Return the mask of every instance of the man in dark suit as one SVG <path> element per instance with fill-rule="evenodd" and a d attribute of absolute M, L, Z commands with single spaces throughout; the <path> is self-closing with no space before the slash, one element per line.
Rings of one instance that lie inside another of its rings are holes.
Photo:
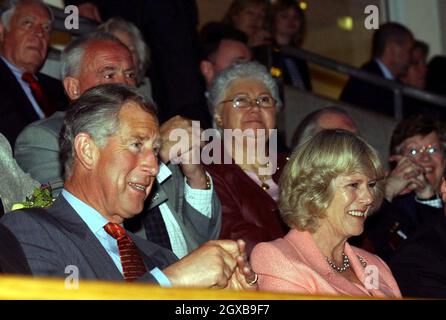
<path fill-rule="evenodd" d="M 386 23 L 379 28 L 373 35 L 372 52 L 372 60 L 361 67 L 362 70 L 389 80 L 396 80 L 407 72 L 411 59 L 411 52 L 414 41 L 414 37 L 409 29 L 397 23 Z M 343 101 L 393 116 L 394 116 L 393 99 L 393 95 L 392 91 L 376 86 L 355 78 L 350 78 L 343 91 L 340 98 Z"/>
<path fill-rule="evenodd" d="M 20 131 L 28 124 L 36 120 L 49 116 L 58 108 L 65 107 L 66 101 L 62 87 L 59 81 L 38 72 L 46 57 L 51 32 L 52 16 L 51 11 L 40 1 L 23 0 L 14 2 L 2 15 L 2 22 L 5 29 L 3 42 L 0 47 L 0 99 L 2 103 L 0 110 L 0 132 L 5 135 L 12 146 L 14 146 L 15 140 Z"/>
<path fill-rule="evenodd" d="M 390 260 L 389 265 L 402 293 L 406 297 L 441 298 L 446 298 L 446 218 L 444 214 L 426 223 L 408 240 L 397 250 L 393 258 Z M 446 183 L 443 177 L 441 189 L 442 202 L 446 202 Z"/>
<path fill-rule="evenodd" d="M 31 271 L 29 267 L 22 249 L 19 243 L 14 235 L 4 226 L 0 225 L 0 273 L 15 274 L 31 274 Z"/>
<path fill-rule="evenodd" d="M 150 192 L 159 170 L 157 155 L 160 145 L 158 121 L 151 105 L 131 87 L 115 84 L 103 84 L 88 90 L 74 102 L 65 117 L 61 135 L 61 157 L 65 172 L 64 190 L 52 206 L 46 209 L 30 209 L 3 216 L 1 222 L 16 235 L 23 249 L 33 274 L 51 276 L 64 276 L 66 267 L 75 265 L 78 269 L 80 278 L 119 280 L 141 280 L 168 286 L 173 285 L 211 287 L 250 288 L 249 281 L 254 284 L 257 278 L 247 263 L 243 241 L 210 241 L 178 262 L 172 252 L 126 231 L 121 225 L 125 220 L 133 217 L 143 210 L 144 202 Z"/>

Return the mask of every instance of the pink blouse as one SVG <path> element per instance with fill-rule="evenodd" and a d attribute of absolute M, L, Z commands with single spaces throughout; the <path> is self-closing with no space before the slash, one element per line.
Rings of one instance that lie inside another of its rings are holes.
<path fill-rule="evenodd" d="M 258 284 L 260 290 L 317 295 L 333 295 L 366 296 L 388 298 L 401 298 L 401 294 L 397 284 L 388 266 L 377 256 L 358 248 L 345 244 L 344 252 L 349 258 L 351 267 L 362 285 L 351 282 L 331 268 L 309 232 L 292 229 L 284 238 L 280 238 L 270 242 L 264 242 L 256 245 L 251 254 L 251 263 L 254 270 L 259 276 Z M 362 265 L 358 255 L 367 263 L 366 268 Z"/>

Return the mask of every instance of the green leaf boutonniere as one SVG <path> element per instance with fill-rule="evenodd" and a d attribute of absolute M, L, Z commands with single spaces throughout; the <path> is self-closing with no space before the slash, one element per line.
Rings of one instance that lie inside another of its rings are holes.
<path fill-rule="evenodd" d="M 12 211 L 24 208 L 43 207 L 43 208 L 48 207 L 52 204 L 55 199 L 52 196 L 52 191 L 51 186 L 47 185 L 43 185 L 35 189 L 31 197 L 26 197 L 26 201 L 14 204 L 12 207 Z"/>

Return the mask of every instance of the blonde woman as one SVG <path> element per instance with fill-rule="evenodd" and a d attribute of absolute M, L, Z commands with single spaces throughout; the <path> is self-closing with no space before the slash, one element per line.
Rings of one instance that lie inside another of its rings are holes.
<path fill-rule="evenodd" d="M 361 249 L 349 245 L 347 241 L 350 237 L 360 235 L 363 231 L 365 219 L 380 205 L 383 197 L 382 187 L 384 172 L 376 151 L 360 138 L 349 132 L 342 130 L 323 130 L 298 148 L 293 155 L 285 168 L 280 181 L 281 192 L 279 202 L 282 218 L 291 230 L 286 236 L 267 243 L 258 244 L 252 252 L 251 259 L 253 268 L 259 276 L 259 290 L 292 292 L 302 294 L 368 296 L 394 298 L 401 297 L 398 286 L 389 268 L 380 258 Z"/>

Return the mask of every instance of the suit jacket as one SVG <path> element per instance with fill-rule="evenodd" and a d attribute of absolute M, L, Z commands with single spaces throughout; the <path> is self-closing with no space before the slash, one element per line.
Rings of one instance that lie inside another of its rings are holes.
<path fill-rule="evenodd" d="M 219 238 L 221 227 L 221 205 L 215 189 L 212 196 L 212 213 L 210 218 L 206 217 L 196 210 L 185 200 L 184 193 L 184 176 L 178 165 L 169 164 L 168 167 L 172 172 L 171 176 L 160 184 L 157 182 L 153 187 L 150 195 L 146 201 L 144 211 L 130 220 L 128 226 L 129 230 L 136 232 L 145 238 L 147 235 L 141 232 L 144 224 L 144 220 L 148 219 L 151 209 L 158 206 L 166 202 L 176 221 L 179 225 L 185 240 L 188 252 L 190 252 L 209 240 L 214 240 Z"/>
<path fill-rule="evenodd" d="M 394 117 L 393 98 L 393 94 L 390 90 L 380 87 L 375 86 L 361 80 L 354 78 L 350 78 L 343 90 L 340 100 L 356 105 L 360 107 L 365 107 L 370 110 L 380 112 Z M 366 71 L 370 73 L 384 78 L 384 75 L 376 61 L 372 60 L 361 67 L 361 70 Z"/>
<path fill-rule="evenodd" d="M 365 285 L 354 284 L 338 273 L 328 264 L 309 232 L 304 232 L 292 229 L 286 236 L 267 243 L 260 243 L 254 249 L 251 255 L 251 262 L 253 269 L 259 276 L 258 284 L 259 290 L 278 291 L 293 293 L 317 295 L 334 295 L 367 296 L 394 298 L 402 297 L 398 286 L 389 268 L 380 258 L 361 249 L 351 246 L 347 242 L 343 251 L 349 258 L 351 267 L 362 284 L 370 283 L 367 278 L 368 274 L 357 256 L 361 256 L 368 265 L 377 267 L 379 280 L 378 289 L 366 289 Z"/>
<path fill-rule="evenodd" d="M 213 178 L 214 186 L 220 199 L 222 206 L 222 228 L 220 236 L 221 239 L 245 239 L 248 254 L 256 244 L 263 241 L 269 241 L 285 235 L 289 228 L 282 222 L 277 204 L 264 190 L 260 187 L 236 164 L 211 164 L 206 166 L 206 170 L 210 173 Z M 278 156 L 278 169 L 272 178 L 277 182 L 282 169 L 286 162 L 285 156 Z"/>
<path fill-rule="evenodd" d="M 366 220 L 363 236 L 363 248 L 378 255 L 387 263 L 399 246 L 405 242 L 404 236 L 409 239 L 421 225 L 433 218 L 443 215 L 443 208 L 436 208 L 416 202 L 414 192 L 403 196 L 397 197 L 390 204 L 386 199 L 378 211 Z"/>
<path fill-rule="evenodd" d="M 30 175 L 25 173 L 19 166 L 13 157 L 11 147 L 5 137 L 0 133 L 0 196 L 5 212 L 9 211 L 14 203 L 25 201 L 27 196 L 31 196 L 35 187 L 39 187 L 40 185 L 37 180 L 32 179 Z"/>
<path fill-rule="evenodd" d="M 146 237 L 143 227 L 143 221 L 147 216 L 150 209 L 167 201 L 168 205 L 181 229 L 189 252 L 208 240 L 218 239 L 221 227 L 221 208 L 219 200 L 215 192 L 212 197 L 212 215 L 210 219 L 205 217 L 191 206 L 184 199 L 184 177 L 178 165 L 169 164 L 169 168 L 172 172 L 172 176 L 166 180 L 160 185 L 156 182 L 147 201 L 144 211 L 126 223 L 127 228 L 142 237 Z M 64 112 L 57 112 L 50 117 L 33 123 L 26 127 L 17 139 L 15 154 L 17 161 L 22 168 L 42 183 L 50 183 L 53 190 L 53 195 L 59 194 L 63 187 L 62 170 L 59 159 L 59 133 L 63 124 Z"/>
<path fill-rule="evenodd" d="M 31 274 L 31 271 L 27 262 L 23 251 L 16 237 L 7 228 L 0 224 L 0 273 L 17 274 Z"/>
<path fill-rule="evenodd" d="M 0 133 L 4 134 L 12 146 L 14 146 L 16 138 L 26 125 L 39 119 L 37 114 L 28 98 L 12 72 L 4 62 L 0 58 L 0 99 L 1 103 L 0 112 Z M 36 73 L 37 77 L 47 97 L 52 100 L 57 109 L 61 110 L 67 106 L 67 100 L 61 82 L 55 79 L 41 73 Z"/>
<path fill-rule="evenodd" d="M 440 216 L 425 224 L 409 239 L 397 250 L 393 258 L 390 260 L 389 265 L 400 287 L 403 297 L 412 297 L 446 298 L 446 221 L 444 216 Z"/>
<path fill-rule="evenodd" d="M 15 146 L 15 158 L 22 169 L 30 174 L 42 184 L 50 184 L 53 191 L 53 195 L 57 195 L 61 192 L 63 185 L 62 170 L 59 158 L 59 134 L 63 124 L 65 113 L 58 111 L 48 118 L 37 121 L 30 124 L 21 132 L 17 138 Z"/>
<path fill-rule="evenodd" d="M 61 195 L 51 207 L 45 209 L 37 208 L 15 211 L 4 216 L 0 221 L 4 225 L 16 236 L 22 247 L 31 270 L 34 275 L 47 276 L 66 277 L 65 270 L 66 266 L 75 265 L 79 271 L 79 279 L 124 280 L 123 276 L 118 269 L 109 255 L 96 237 L 90 230 L 86 224 Z M 155 267 L 162 269 L 173 263 L 177 260 L 173 253 L 137 236 L 128 232 L 140 252 L 148 271 Z M 148 272 L 140 280 L 156 283 L 156 279 Z"/>

